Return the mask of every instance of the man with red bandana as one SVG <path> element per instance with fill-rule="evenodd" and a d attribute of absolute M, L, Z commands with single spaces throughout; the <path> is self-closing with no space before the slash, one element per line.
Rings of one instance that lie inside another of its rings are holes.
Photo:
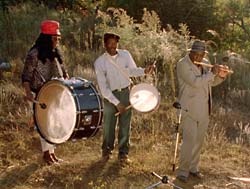
<path fill-rule="evenodd" d="M 59 48 L 59 42 L 61 38 L 61 34 L 59 30 L 59 22 L 52 20 L 46 20 L 41 23 L 41 32 L 35 43 L 31 48 L 26 56 L 25 63 L 22 75 L 22 82 L 26 95 L 26 99 L 32 102 L 35 100 L 35 97 L 44 84 L 46 82 L 52 79 L 52 77 L 61 77 L 68 78 L 68 75 L 64 67 L 62 54 Z M 49 143 L 41 137 L 40 138 L 43 154 L 43 158 L 45 162 L 49 165 L 63 161 L 57 158 L 54 151 L 55 147 L 54 145 Z"/>

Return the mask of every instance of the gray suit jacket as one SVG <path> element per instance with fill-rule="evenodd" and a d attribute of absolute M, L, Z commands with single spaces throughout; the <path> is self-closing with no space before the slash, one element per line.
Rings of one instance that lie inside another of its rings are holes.
<path fill-rule="evenodd" d="M 219 77 L 214 75 L 207 67 L 203 67 L 200 69 L 195 65 L 193 64 L 188 55 L 187 55 L 177 63 L 177 75 L 179 92 L 178 96 L 178 100 L 182 107 L 183 117 L 190 116 L 194 120 L 199 122 L 204 121 L 209 118 L 209 114 L 211 113 L 212 105 L 212 98 L 211 87 L 219 84 L 224 80 Z"/>

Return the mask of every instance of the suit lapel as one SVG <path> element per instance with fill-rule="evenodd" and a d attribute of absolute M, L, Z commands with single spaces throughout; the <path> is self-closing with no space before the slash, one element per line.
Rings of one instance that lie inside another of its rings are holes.
<path fill-rule="evenodd" d="M 210 83 L 209 82 L 207 86 L 204 86 L 204 88 L 206 92 L 207 93 L 209 98 L 209 103 L 208 101 L 209 105 L 209 116 L 211 114 L 212 106 L 212 92 Z M 203 66 L 202 70 L 203 68 L 203 74 L 207 74 L 209 70 L 207 69 L 209 68 L 204 68 Z"/>
<path fill-rule="evenodd" d="M 199 68 L 195 65 L 194 64 L 189 57 L 189 55 L 187 55 L 187 57 L 188 61 L 187 61 L 191 70 L 193 71 L 195 75 L 201 75 L 201 72 Z"/>
<path fill-rule="evenodd" d="M 195 75 L 200 75 L 208 73 L 208 69 L 203 67 L 202 66 L 202 71 L 195 65 L 193 63 L 187 54 L 187 57 L 188 61 L 187 61 L 189 65 L 191 70 L 192 70 Z M 207 93 L 209 97 L 209 114 L 211 114 L 212 104 L 212 100 L 211 87 L 209 83 L 208 85 L 204 85 L 203 87 L 205 91 L 206 95 Z"/>

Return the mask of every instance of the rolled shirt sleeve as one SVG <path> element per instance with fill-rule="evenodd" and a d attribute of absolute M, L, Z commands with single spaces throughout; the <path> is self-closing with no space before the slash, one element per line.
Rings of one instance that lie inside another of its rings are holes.
<path fill-rule="evenodd" d="M 139 67 L 137 67 L 133 58 L 129 52 L 125 50 L 124 51 L 126 54 L 128 62 L 128 72 L 130 77 L 136 77 L 143 76 L 145 74 L 144 71 L 146 69 Z"/>

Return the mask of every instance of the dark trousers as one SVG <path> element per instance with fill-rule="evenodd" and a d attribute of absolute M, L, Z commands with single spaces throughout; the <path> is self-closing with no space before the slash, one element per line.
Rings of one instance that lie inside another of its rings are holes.
<path fill-rule="evenodd" d="M 123 113 L 118 116 L 114 116 L 116 115 L 114 114 L 118 112 L 114 104 L 110 103 L 109 101 L 105 99 L 104 102 L 104 115 L 103 136 L 103 142 L 102 147 L 103 153 L 110 153 L 114 148 L 115 137 L 115 133 L 116 125 L 118 125 L 119 129 L 118 134 L 118 138 L 119 156 L 126 155 L 128 154 L 129 150 L 130 127 L 132 113 L 130 109 Z M 113 93 L 120 101 L 123 105 L 128 106 L 129 106 L 129 90 L 128 88 L 121 91 L 114 91 Z"/>

